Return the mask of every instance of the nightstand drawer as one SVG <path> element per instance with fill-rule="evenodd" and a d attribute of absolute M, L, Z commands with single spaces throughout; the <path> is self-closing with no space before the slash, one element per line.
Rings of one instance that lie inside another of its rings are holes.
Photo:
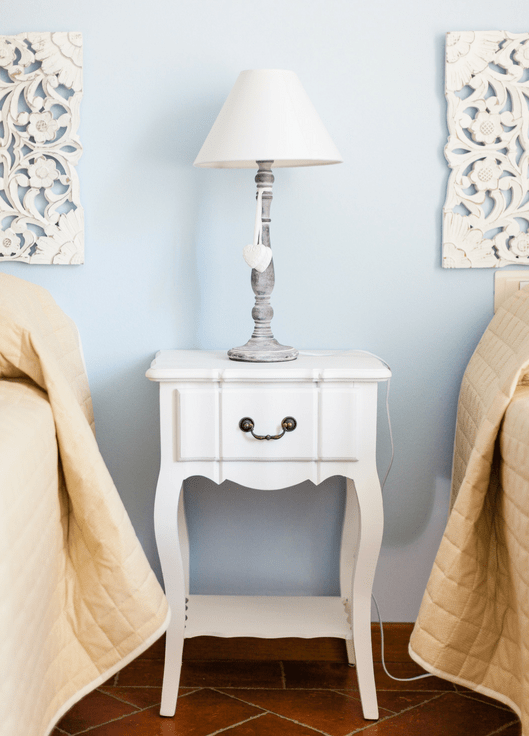
<path fill-rule="evenodd" d="M 224 387 L 220 399 L 220 431 L 221 441 L 220 456 L 226 460 L 310 460 L 317 457 L 318 413 L 318 394 L 314 386 L 309 384 L 306 388 L 288 386 L 284 388 L 242 387 Z M 279 439 L 261 440 L 255 438 L 252 433 L 243 431 L 240 426 L 241 419 L 250 418 L 253 423 L 253 434 L 261 436 L 277 436 L 283 434 L 282 421 L 288 417 L 293 417 L 296 423 L 295 429 L 284 433 Z"/>
<path fill-rule="evenodd" d="M 304 386 L 285 386 L 225 385 L 220 388 L 198 384 L 194 386 L 180 386 L 176 393 L 176 434 L 175 460 L 268 461 L 272 460 L 309 461 L 358 461 L 360 416 L 362 412 L 362 398 L 368 387 L 358 388 L 353 385 L 320 385 L 308 383 Z M 364 416 L 362 424 L 362 446 L 373 445 L 376 431 L 375 424 Z M 295 430 L 283 432 L 282 421 L 290 417 L 296 421 Z M 242 430 L 240 424 L 243 419 L 251 419 L 253 434 Z M 257 439 L 254 435 L 262 437 L 283 435 L 277 439 Z"/>

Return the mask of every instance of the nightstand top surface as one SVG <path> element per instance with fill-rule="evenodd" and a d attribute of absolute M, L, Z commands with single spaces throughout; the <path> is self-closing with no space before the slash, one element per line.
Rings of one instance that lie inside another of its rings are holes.
<path fill-rule="evenodd" d="M 179 350 L 161 350 L 157 354 L 145 376 L 156 382 L 197 380 L 226 381 L 258 381 L 262 380 L 279 381 L 315 381 L 319 380 L 338 381 L 385 381 L 391 377 L 391 371 L 385 362 L 370 353 L 352 350 L 301 350 L 297 359 L 292 361 L 273 363 L 258 363 L 231 361 L 225 351 Z"/>

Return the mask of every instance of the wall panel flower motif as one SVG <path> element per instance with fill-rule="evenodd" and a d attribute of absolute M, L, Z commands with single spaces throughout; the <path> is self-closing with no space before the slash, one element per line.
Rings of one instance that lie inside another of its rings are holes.
<path fill-rule="evenodd" d="M 529 33 L 516 34 L 503 31 L 473 32 L 447 33 L 445 89 L 449 135 L 445 153 L 450 169 L 446 199 L 443 211 L 443 268 L 500 267 L 509 264 L 529 264 Z"/>
<path fill-rule="evenodd" d="M 44 33 L 28 32 L 10 36 L 0 36 L 0 261 L 18 261 L 34 264 L 79 264 L 84 262 L 84 223 L 76 167 L 82 152 L 78 133 L 80 104 L 82 95 L 82 37 L 80 33 Z"/>

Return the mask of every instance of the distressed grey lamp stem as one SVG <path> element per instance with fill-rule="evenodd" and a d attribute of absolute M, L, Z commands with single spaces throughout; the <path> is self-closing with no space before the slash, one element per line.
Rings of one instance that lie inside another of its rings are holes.
<path fill-rule="evenodd" d="M 251 272 L 251 283 L 255 298 L 255 304 L 252 310 L 252 316 L 254 320 L 254 330 L 252 336 L 244 346 L 233 348 L 228 351 L 229 359 L 250 362 L 279 362 L 293 360 L 298 356 L 298 351 L 292 347 L 282 345 L 274 338 L 271 327 L 271 322 L 274 313 L 270 301 L 275 281 L 273 258 L 265 271 L 261 272 L 253 268 Z M 258 193 L 263 188 L 261 217 L 262 221 L 262 244 L 270 249 L 270 211 L 272 199 L 272 186 L 274 179 L 271 169 L 273 161 L 258 161 L 258 171 L 255 178 Z"/>

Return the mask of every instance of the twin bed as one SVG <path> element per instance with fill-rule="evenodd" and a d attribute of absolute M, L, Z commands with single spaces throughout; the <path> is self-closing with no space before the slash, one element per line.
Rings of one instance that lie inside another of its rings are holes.
<path fill-rule="evenodd" d="M 0 736 L 48 736 L 57 721 L 73 704 L 137 656 L 166 631 L 169 616 L 166 599 L 148 563 L 98 449 L 95 438 L 91 399 L 75 326 L 45 290 L 14 277 L 0 274 L 0 658 L 2 669 L 0 680 Z"/>
<path fill-rule="evenodd" d="M 501 305 L 484 334 L 465 372 L 460 392 L 454 454 L 451 513 L 433 568 L 410 643 L 410 655 L 429 672 L 508 704 L 521 718 L 523 735 L 529 734 L 529 290 L 524 289 Z"/>

